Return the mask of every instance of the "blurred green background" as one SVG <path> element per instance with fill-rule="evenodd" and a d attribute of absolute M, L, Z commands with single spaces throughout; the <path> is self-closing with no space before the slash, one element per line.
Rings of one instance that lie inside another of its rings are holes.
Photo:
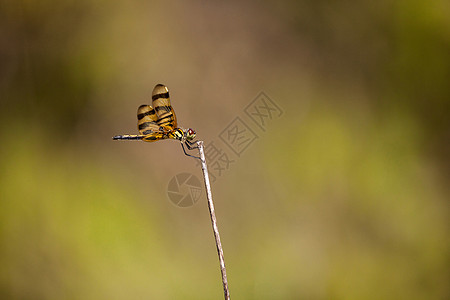
<path fill-rule="evenodd" d="M 154 84 L 161 83 L 168 85 L 180 125 L 195 128 L 200 139 L 211 142 L 262 90 L 285 111 L 220 178 L 212 185 L 232 299 L 450 299 L 449 199 L 450 5 L 449 1 L 260 1 L 89 1 L 21 0 L 0 2 L 0 299 L 219 299 L 223 297 L 218 261 L 204 193 L 196 205 L 182 209 L 172 204 L 166 196 L 168 182 L 176 173 L 189 172 L 201 178 L 201 171 L 194 160 L 183 155 L 177 142 L 148 143 L 111 141 L 113 134 L 136 133 L 136 107 L 149 101 Z"/>

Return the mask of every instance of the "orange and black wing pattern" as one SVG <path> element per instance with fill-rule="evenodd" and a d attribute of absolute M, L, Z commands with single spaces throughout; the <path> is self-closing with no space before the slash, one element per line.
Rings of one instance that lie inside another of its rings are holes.
<path fill-rule="evenodd" d="M 160 127 L 157 123 L 158 118 L 155 111 L 151 106 L 147 105 L 141 105 L 138 109 L 137 113 L 138 123 L 138 129 L 141 135 L 147 135 L 155 132 L 159 132 L 160 131 Z"/>
<path fill-rule="evenodd" d="M 177 128 L 177 122 L 175 113 L 170 103 L 170 99 L 168 89 L 167 87 L 161 84 L 157 84 L 153 90 L 152 94 L 153 106 L 157 116 L 156 124 L 163 128 L 164 132 L 170 131 Z"/>
<path fill-rule="evenodd" d="M 161 84 L 157 84 L 152 93 L 153 107 L 149 105 L 141 105 L 138 109 L 137 115 L 138 121 L 138 128 L 140 135 L 119 135 L 112 138 L 115 140 L 142 140 L 147 142 L 151 142 L 166 139 L 177 139 L 181 136 L 179 132 L 175 130 L 177 127 L 177 122 L 175 113 L 170 103 L 169 93 L 167 87 Z"/>
<path fill-rule="evenodd" d="M 165 134 L 162 132 L 161 127 L 157 123 L 158 118 L 155 111 L 151 106 L 147 105 L 141 105 L 138 109 L 137 115 L 138 121 L 138 129 L 141 135 L 143 135 L 142 141 L 152 142 L 160 140 L 165 138 Z"/>

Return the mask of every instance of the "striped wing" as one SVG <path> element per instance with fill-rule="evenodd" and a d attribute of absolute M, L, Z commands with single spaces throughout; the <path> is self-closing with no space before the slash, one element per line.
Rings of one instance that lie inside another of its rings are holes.
<path fill-rule="evenodd" d="M 177 128 L 177 122 L 175 113 L 170 103 L 169 93 L 167 87 L 161 84 L 157 84 L 152 93 L 153 107 L 156 112 L 157 118 L 156 124 L 163 127 L 164 131 L 169 131 Z"/>
<path fill-rule="evenodd" d="M 147 105 L 141 105 L 138 109 L 137 115 L 138 121 L 138 129 L 141 135 L 147 135 L 151 134 L 155 132 L 161 132 L 160 127 L 157 123 L 158 118 L 155 111 L 151 106 Z"/>

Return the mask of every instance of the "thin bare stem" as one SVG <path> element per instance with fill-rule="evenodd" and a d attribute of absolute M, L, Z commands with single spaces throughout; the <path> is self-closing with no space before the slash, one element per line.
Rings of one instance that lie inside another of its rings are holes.
<path fill-rule="evenodd" d="M 217 249 L 222 277 L 222 281 L 224 290 L 224 295 L 226 300 L 230 300 L 230 296 L 228 286 L 226 271 L 222 246 L 221 244 L 219 232 L 216 219 L 210 184 L 206 161 L 204 152 L 203 141 L 197 141 L 198 148 L 201 160 L 202 170 L 205 184 L 206 192 L 211 219 Z"/>

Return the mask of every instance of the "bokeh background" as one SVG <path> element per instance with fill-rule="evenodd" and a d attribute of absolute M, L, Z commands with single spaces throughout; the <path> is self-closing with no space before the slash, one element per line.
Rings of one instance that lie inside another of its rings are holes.
<path fill-rule="evenodd" d="M 202 177 L 196 161 L 183 155 L 177 142 L 169 141 L 151 143 L 111 141 L 113 134 L 136 133 L 136 107 L 149 101 L 155 83 L 168 85 L 180 125 L 195 128 L 204 143 L 218 139 L 219 134 L 262 90 L 283 109 L 284 114 L 258 133 L 259 138 L 213 183 L 213 193 L 226 262 L 232 299 L 449 299 L 450 293 L 449 187 L 450 5 L 448 1 L 244 1 L 109 1 L 100 0 L 54 1 L 19 0 L 0 3 L 0 299 L 219 299 L 223 297 L 218 261 L 204 193 L 194 207 L 178 208 L 167 199 L 167 184 L 173 176 L 183 171 Z"/>

